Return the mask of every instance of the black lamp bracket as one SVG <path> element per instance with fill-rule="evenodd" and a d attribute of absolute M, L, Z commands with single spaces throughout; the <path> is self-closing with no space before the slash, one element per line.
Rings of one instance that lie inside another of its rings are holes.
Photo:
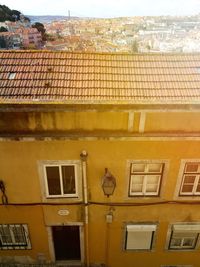
<path fill-rule="evenodd" d="M 4 205 L 8 204 L 8 198 L 5 192 L 6 191 L 4 182 L 1 180 L 0 181 L 0 190 L 2 193 L 2 198 L 1 196 L 2 202 Z"/>

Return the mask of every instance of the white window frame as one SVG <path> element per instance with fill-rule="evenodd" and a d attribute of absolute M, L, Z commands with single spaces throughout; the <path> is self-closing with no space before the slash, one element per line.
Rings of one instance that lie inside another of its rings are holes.
<path fill-rule="evenodd" d="M 11 242 L 4 242 L 2 237 L 0 234 L 0 240 L 2 245 L 0 246 L 0 250 L 9 249 L 31 249 L 31 245 L 30 241 L 28 228 L 27 224 L 1 224 L 0 227 L 1 229 L 5 228 L 8 229 L 9 233 L 9 237 L 11 240 Z M 25 240 L 26 242 L 24 243 L 20 242 L 16 242 L 15 238 L 14 229 L 21 227 L 19 228 L 21 228 L 24 235 Z"/>
<path fill-rule="evenodd" d="M 181 196 L 196 196 L 194 195 L 200 196 L 200 192 L 196 192 L 200 179 L 200 160 L 199 162 L 191 161 L 186 161 L 184 165 L 184 168 L 182 172 L 182 177 L 180 189 L 179 194 Z M 193 184 L 193 188 L 191 192 L 182 192 L 183 186 L 185 185 L 184 181 L 186 176 L 195 176 L 194 183 L 191 183 L 192 186 Z M 185 171 L 186 169 L 186 165 L 189 164 L 198 164 L 198 172 L 187 172 Z"/>
<path fill-rule="evenodd" d="M 179 199 L 186 200 L 190 199 L 192 200 L 196 199 L 194 200 L 200 199 L 200 195 L 196 194 L 194 194 L 191 192 L 188 194 L 182 194 L 181 192 L 183 181 L 183 177 L 185 168 L 185 164 L 188 163 L 200 163 L 200 159 L 189 158 L 187 159 L 181 159 L 180 164 L 177 180 L 176 186 L 174 194 L 174 199 L 177 200 L 181 200 Z"/>
<path fill-rule="evenodd" d="M 60 162 L 62 163 L 57 163 L 57 164 L 53 162 L 49 162 L 48 164 L 44 164 L 43 166 L 44 170 L 44 173 L 46 197 L 49 198 L 63 198 L 61 197 L 70 198 L 77 198 L 78 196 L 78 175 L 77 164 L 66 162 L 67 163 Z M 75 178 L 75 193 L 73 194 L 64 194 L 62 178 L 61 167 L 63 166 L 74 166 Z M 59 169 L 60 186 L 61 190 L 61 194 L 55 195 L 53 195 L 49 194 L 49 190 L 47 178 L 46 167 L 58 167 Z"/>
<path fill-rule="evenodd" d="M 172 251 L 181 251 L 194 250 L 198 248 L 200 239 L 200 223 L 174 223 L 176 224 L 171 224 L 169 227 L 167 237 L 167 250 Z M 177 234 L 177 237 L 179 234 L 180 238 L 180 245 L 178 246 L 171 246 L 171 242 L 174 236 L 175 239 Z M 189 238 L 193 239 L 193 245 L 191 246 L 184 246 L 184 240 L 186 239 Z"/>
<path fill-rule="evenodd" d="M 199 235 L 199 233 L 190 233 L 192 234 L 185 232 L 179 233 L 179 235 L 178 237 L 178 233 L 177 233 L 173 231 L 172 232 L 171 237 L 169 245 L 169 249 L 177 250 L 194 249 L 196 245 L 197 240 Z M 172 240 L 175 239 L 176 239 L 180 241 L 180 245 L 172 245 Z M 192 245 L 184 245 L 186 239 L 191 239 L 192 241 Z"/>
<path fill-rule="evenodd" d="M 136 223 L 138 224 L 129 223 L 125 225 L 125 230 L 124 249 L 126 251 L 150 251 L 153 249 L 155 241 L 155 234 L 157 230 L 157 225 L 156 223 L 152 224 L 150 223 Z M 144 232 L 144 238 L 146 233 L 147 237 L 147 243 L 148 244 L 144 245 L 139 244 L 137 248 L 137 241 L 133 241 L 127 239 L 131 238 L 131 233 L 139 233 L 143 234 Z M 132 249 L 131 247 L 132 244 Z"/>
<path fill-rule="evenodd" d="M 161 189 L 165 175 L 168 163 L 168 161 L 166 160 L 128 160 L 128 168 L 129 172 L 128 176 L 129 181 L 128 188 L 128 196 L 131 197 L 159 197 L 161 192 Z M 158 182 L 157 186 L 157 190 L 154 192 L 146 192 L 146 187 L 148 180 L 148 176 L 152 176 L 150 175 L 156 175 L 160 176 Z M 137 192 L 132 192 L 131 189 L 132 180 L 134 175 L 138 175 L 144 176 L 144 178 L 142 186 L 142 190 Z M 147 166 L 151 164 L 162 164 L 162 167 L 160 172 L 148 172 L 148 168 Z M 132 168 L 132 164 L 144 164 L 145 166 L 145 171 L 143 172 L 135 172 L 133 175 Z"/>

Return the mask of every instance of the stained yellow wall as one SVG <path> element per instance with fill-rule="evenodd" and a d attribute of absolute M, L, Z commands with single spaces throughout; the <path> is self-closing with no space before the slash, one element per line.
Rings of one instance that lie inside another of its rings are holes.
<path fill-rule="evenodd" d="M 177 132 L 175 133 L 184 132 L 199 132 L 200 130 L 200 113 L 198 112 L 175 112 L 171 111 L 173 112 L 147 112 L 146 115 L 145 132 Z"/>
<path fill-rule="evenodd" d="M 190 264 L 194 267 L 199 267 L 199 256 L 200 250 L 180 252 L 169 251 L 165 249 L 168 224 L 176 222 L 200 222 L 200 214 L 198 205 L 189 204 L 168 204 L 144 205 L 152 201 L 175 201 L 175 190 L 181 159 L 200 159 L 200 140 L 185 139 L 180 133 L 191 132 L 198 133 L 200 116 L 198 112 L 175 112 L 171 111 L 161 112 L 143 111 L 143 116 L 140 110 L 109 110 L 97 112 L 93 110 L 86 112 L 82 111 L 38 112 L 16 112 L 0 113 L 0 132 L 10 134 L 12 139 L 16 134 L 19 141 L 4 138 L 0 139 L 0 178 L 5 182 L 7 195 L 10 203 L 14 204 L 21 203 L 25 206 L 0 206 L 0 223 L 27 223 L 30 231 L 32 250 L 0 251 L 0 260 L 2 256 L 28 255 L 31 259 L 36 260 L 38 253 L 44 253 L 48 261 L 52 261 L 52 257 L 49 247 L 49 240 L 46 226 L 83 222 L 84 218 L 84 209 L 82 204 L 71 205 L 71 199 L 56 199 L 57 205 L 46 205 L 53 201 L 43 201 L 43 192 L 40 179 L 39 162 L 46 160 L 80 160 L 80 153 L 83 149 L 88 152 L 87 169 L 89 197 L 89 238 L 90 262 L 96 264 L 106 263 L 110 267 L 119 267 L 123 266 L 130 267 L 160 267 L 160 265 Z M 160 197 L 144 198 L 128 198 L 128 178 L 127 160 L 164 160 L 168 162 L 168 169 L 163 184 Z M 128 252 L 123 250 L 124 240 L 124 225 L 128 222 L 158 222 L 158 228 L 154 250 L 150 252 Z M 116 177 L 117 185 L 114 195 L 109 198 L 104 196 L 101 186 L 101 180 L 106 167 Z M 106 224 L 105 216 L 109 211 L 109 202 L 138 203 L 143 203 L 143 206 L 120 207 L 116 205 L 113 212 L 114 219 L 112 224 Z M 43 134 L 48 136 L 48 132 L 56 132 L 64 134 L 65 138 L 55 141 L 55 136 L 50 140 L 44 140 Z M 38 141 L 33 138 L 28 141 L 21 139 L 21 134 L 27 133 L 34 133 L 34 131 L 43 133 L 37 136 Z M 57 213 L 61 209 L 69 210 L 69 215 L 61 216 Z M 169 133 L 179 134 L 178 138 L 164 137 Z M 157 138 L 144 136 L 147 133 L 158 133 Z M 73 136 L 67 137 L 73 132 L 77 133 Z M 99 201 L 99 205 L 92 203 Z"/>
<path fill-rule="evenodd" d="M 64 112 L 31 112 L 27 113 L 21 112 L 8 112 L 5 117 L 5 113 L 0 113 L 0 130 L 4 132 L 13 132 L 42 131 L 73 131 L 89 131 L 106 130 L 104 131 L 112 130 L 123 131 L 127 130 L 128 120 L 128 112 L 122 112 L 118 111 L 106 112 L 87 111 L 79 112 L 68 111 Z M 9 120 L 9 124 L 7 123 Z"/>
<path fill-rule="evenodd" d="M 159 110 L 155 111 L 151 110 L 144 110 L 139 111 L 130 109 L 102 111 L 90 109 L 92 110 L 78 111 L 68 110 L 64 111 L 20 112 L 18 111 L 14 112 L 0 113 L 0 132 L 7 133 L 15 133 L 52 132 L 77 132 L 81 133 L 88 132 L 94 135 L 98 132 L 102 134 L 109 132 L 123 133 L 128 132 L 136 133 L 140 132 L 141 124 L 144 124 L 144 133 L 158 133 L 162 132 L 169 133 L 169 132 L 176 133 L 182 133 L 187 132 L 191 133 L 200 131 L 200 113 L 195 111 L 189 111 L 187 112 L 174 110 L 168 111 Z M 132 112 L 134 117 L 133 121 L 130 120 Z"/>
<path fill-rule="evenodd" d="M 85 148 L 88 153 L 87 170 L 90 193 L 90 201 L 107 202 L 140 202 L 147 203 L 152 200 L 173 200 L 176 183 L 181 159 L 190 158 L 199 159 L 200 141 L 174 140 L 162 141 L 142 140 L 138 141 L 110 140 L 62 140 L 58 141 L 0 141 L 0 178 L 5 181 L 7 195 L 10 203 L 42 202 L 38 168 L 38 160 L 78 160 L 80 152 Z M 90 261 L 94 263 L 107 263 L 112 267 L 120 267 L 124 264 L 128 267 L 132 267 L 133 262 L 137 262 L 137 266 L 145 267 L 148 262 L 148 267 L 158 267 L 162 264 L 193 264 L 194 267 L 198 267 L 199 261 L 199 250 L 191 252 L 170 252 L 165 250 L 166 237 L 168 224 L 175 222 L 200 222 L 200 216 L 198 205 L 186 205 L 170 204 L 136 207 L 114 207 L 114 222 L 108 226 L 105 220 L 105 215 L 109 212 L 109 207 L 92 204 L 89 207 L 89 229 Z M 83 221 L 83 211 L 80 205 L 67 205 L 45 206 L 37 205 L 29 207 L 14 206 L 0 207 L 0 219 L 2 223 L 28 223 L 33 247 L 31 251 L 0 251 L 0 255 L 28 255 L 34 259 L 42 251 L 50 261 L 47 233 L 45 225 L 59 224 Z M 169 160 L 169 168 L 161 198 L 143 199 L 127 199 L 128 188 L 127 165 L 127 159 L 160 159 Z M 127 252 L 123 250 L 124 231 L 123 226 L 125 222 L 153 222 L 159 223 L 156 239 L 155 251 L 149 252 Z M 101 177 L 104 175 L 104 167 L 108 167 L 117 180 L 117 186 L 113 196 L 108 199 L 103 194 L 101 187 Z M 70 212 L 68 216 L 59 216 L 57 211 L 63 207 Z M 109 252 L 106 254 L 106 245 Z M 66 199 L 66 203 L 71 200 Z"/>
<path fill-rule="evenodd" d="M 168 141 L 123 141 L 84 140 L 80 141 L 72 140 L 67 140 L 63 141 L 14 141 L 0 142 L 0 175 L 1 179 L 5 180 L 10 202 L 22 203 L 31 202 L 40 202 L 42 198 L 42 192 L 40 184 L 38 162 L 44 160 L 80 160 L 79 154 L 84 148 L 89 152 L 88 161 L 88 173 L 89 187 L 91 191 L 91 197 L 94 201 L 99 200 L 104 200 L 103 193 L 101 187 L 101 178 L 104 174 L 104 171 L 106 167 L 111 171 L 113 175 L 117 177 L 118 185 L 112 200 L 117 201 L 127 200 L 127 160 L 160 159 L 169 161 L 169 169 L 165 186 L 165 191 L 162 198 L 169 200 L 173 198 L 174 191 L 174 187 L 176 183 L 181 159 L 194 158 L 199 159 L 200 144 L 199 141 L 174 141 L 176 140 Z"/>

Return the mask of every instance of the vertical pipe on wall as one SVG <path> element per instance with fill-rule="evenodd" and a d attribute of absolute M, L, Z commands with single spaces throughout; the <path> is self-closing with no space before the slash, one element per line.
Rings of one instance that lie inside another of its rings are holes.
<path fill-rule="evenodd" d="M 105 240 L 105 266 L 108 267 L 109 267 L 109 259 L 110 243 L 110 236 L 111 224 L 113 220 L 113 210 L 115 209 L 110 206 L 108 212 L 107 212 L 105 217 L 106 221 L 106 225 Z M 110 203 L 110 199 L 107 199 L 107 203 L 109 204 Z"/>
<path fill-rule="evenodd" d="M 83 150 L 80 155 L 80 157 L 82 161 L 82 168 L 83 186 L 83 197 L 85 209 L 84 221 L 85 225 L 85 250 L 86 262 L 86 266 L 89 267 L 89 237 L 88 220 L 88 194 L 87 177 L 87 162 L 86 164 L 88 154 L 87 153 L 85 150 Z"/>
<path fill-rule="evenodd" d="M 106 230 L 105 237 L 106 235 L 105 242 L 105 266 L 108 267 L 109 267 L 109 240 L 110 242 L 109 237 L 109 229 L 110 231 L 109 227 L 110 227 L 108 222 L 106 222 Z"/>

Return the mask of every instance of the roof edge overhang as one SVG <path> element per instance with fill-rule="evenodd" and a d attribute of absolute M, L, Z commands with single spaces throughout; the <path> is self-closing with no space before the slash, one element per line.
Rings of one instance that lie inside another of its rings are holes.
<path fill-rule="evenodd" d="M 185 101 L 181 100 L 173 100 L 168 101 L 164 100 L 156 101 L 143 101 L 111 100 L 79 100 L 42 100 L 36 99 L 32 100 L 18 99 L 0 99 L 0 110 L 3 110 L 5 108 L 13 108 L 20 109 L 24 107 L 35 109 L 39 107 L 41 108 L 58 109 L 67 109 L 71 107 L 75 108 L 75 107 L 84 109 L 85 108 L 99 108 L 103 110 L 104 108 L 115 109 L 155 109 L 161 109 L 166 110 L 170 109 L 191 110 L 191 109 L 200 110 L 200 100 L 189 100 Z"/>
<path fill-rule="evenodd" d="M 91 100 L 83 99 L 69 99 L 65 100 L 57 99 L 59 100 L 53 99 L 36 99 L 38 98 L 33 99 L 7 98 L 0 98 L 0 104 L 37 104 L 55 104 L 60 105 L 65 104 L 65 105 L 69 104 L 69 105 L 73 104 L 74 105 L 78 104 L 85 105 L 83 104 L 89 105 L 87 104 L 93 105 L 91 104 L 98 105 L 149 105 L 175 105 L 173 104 L 182 105 L 188 105 L 186 104 L 193 105 L 200 105 L 200 99 L 179 99 L 175 100 L 169 99 L 158 99 L 154 100 L 150 99 L 144 100 L 126 100 L 116 99 L 112 100 L 96 99 Z"/>

